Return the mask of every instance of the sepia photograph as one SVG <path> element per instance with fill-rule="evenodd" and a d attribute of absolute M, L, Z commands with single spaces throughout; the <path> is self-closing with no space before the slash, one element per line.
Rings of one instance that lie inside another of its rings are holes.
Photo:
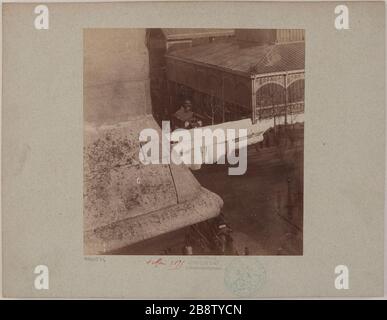
<path fill-rule="evenodd" d="M 144 255 L 303 255 L 303 176 L 305 33 L 302 29 L 177 29 L 84 29 L 84 236 L 85 254 Z M 200 131 L 209 133 L 245 129 L 244 143 L 236 143 L 233 149 L 228 143 L 230 139 L 212 136 L 203 147 L 218 152 L 207 162 L 205 156 L 200 162 L 164 161 L 145 163 L 140 158 L 144 141 L 139 140 L 143 129 L 151 129 L 165 136 L 166 128 L 170 136 L 162 140 L 173 146 L 176 141 L 171 141 L 171 133 Z M 230 174 L 230 166 L 242 163 L 242 154 L 246 165 L 236 174 Z M 229 158 L 231 150 L 235 151 L 233 165 Z M 219 149 L 223 140 L 227 146 Z"/>

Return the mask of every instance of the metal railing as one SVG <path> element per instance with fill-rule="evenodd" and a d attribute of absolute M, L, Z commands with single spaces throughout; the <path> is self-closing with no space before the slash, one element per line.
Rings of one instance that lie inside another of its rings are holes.
<path fill-rule="evenodd" d="M 258 106 L 256 109 L 256 115 L 258 119 L 259 120 L 272 118 L 280 116 L 290 115 L 304 113 L 304 101 L 298 101 L 300 102 L 295 102 L 284 104 L 265 106 Z"/>

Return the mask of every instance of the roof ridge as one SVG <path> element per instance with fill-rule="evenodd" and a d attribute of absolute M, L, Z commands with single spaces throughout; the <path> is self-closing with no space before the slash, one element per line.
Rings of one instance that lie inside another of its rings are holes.
<path fill-rule="evenodd" d="M 259 66 L 264 59 L 267 59 L 267 56 L 273 52 L 275 47 L 275 44 L 269 45 L 270 48 L 265 53 L 258 62 L 255 63 L 251 68 L 251 69 Z"/>

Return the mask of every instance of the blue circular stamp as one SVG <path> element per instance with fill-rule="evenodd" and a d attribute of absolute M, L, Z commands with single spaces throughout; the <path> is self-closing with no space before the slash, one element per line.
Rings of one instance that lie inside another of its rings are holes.
<path fill-rule="evenodd" d="M 240 297 L 252 297 L 260 290 L 264 283 L 266 279 L 266 273 L 265 269 L 258 259 L 234 259 L 231 263 L 226 266 L 225 271 L 224 277 L 224 281 L 226 288 L 236 295 Z"/>

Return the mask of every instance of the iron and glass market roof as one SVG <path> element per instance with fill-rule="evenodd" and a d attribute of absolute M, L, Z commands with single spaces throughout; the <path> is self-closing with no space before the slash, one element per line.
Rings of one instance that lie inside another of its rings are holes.
<path fill-rule="evenodd" d="M 243 73 L 247 75 L 256 75 L 301 70 L 305 68 L 305 42 L 280 43 L 268 45 L 258 45 L 255 43 L 250 43 L 238 41 L 225 41 L 223 42 L 214 43 L 177 50 L 167 54 L 166 57 L 195 64 L 205 65 L 219 69 L 228 70 L 232 72 Z"/>

